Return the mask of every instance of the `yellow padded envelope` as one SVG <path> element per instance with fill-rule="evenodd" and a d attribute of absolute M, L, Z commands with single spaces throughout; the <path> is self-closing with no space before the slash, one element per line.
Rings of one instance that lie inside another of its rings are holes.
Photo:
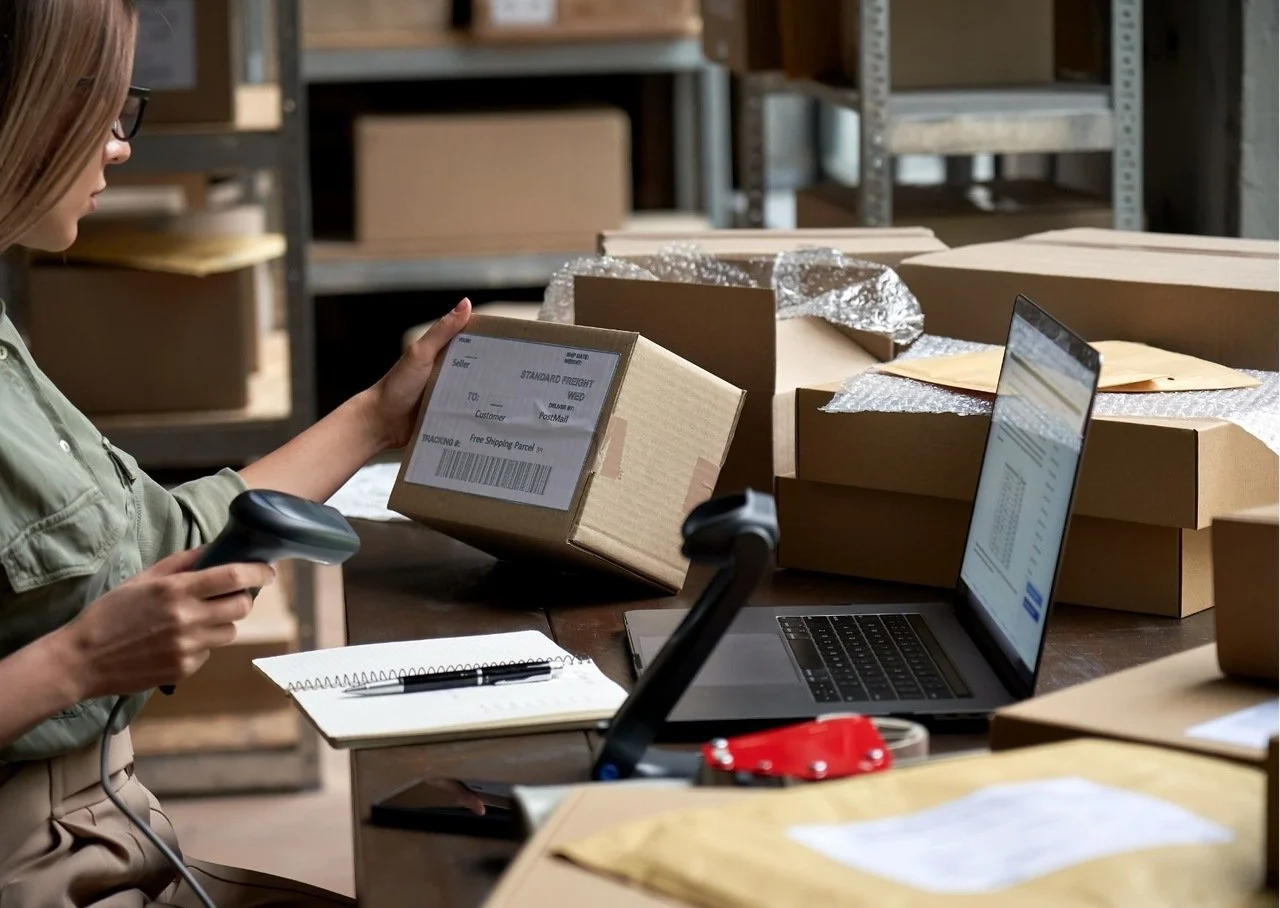
<path fill-rule="evenodd" d="M 1101 355 L 1103 364 L 1098 388 L 1111 392 L 1136 392 L 1218 390 L 1255 387 L 1260 383 L 1249 375 L 1208 361 L 1142 344 L 1123 341 L 1102 341 L 1092 345 Z M 973 353 L 916 359 L 882 364 L 876 367 L 879 371 L 960 390 L 996 394 L 1004 347 L 994 347 Z"/>
<path fill-rule="evenodd" d="M 1140 745 L 1089 739 L 897 769 L 884 774 L 767 793 L 730 805 L 669 813 L 562 846 L 559 854 L 588 869 L 631 882 L 697 908 L 922 908 L 999 908 L 1003 906 L 1118 908 L 1237 908 L 1276 904 L 1275 894 L 1263 892 L 1264 774 L 1255 768 L 1213 758 Z"/>

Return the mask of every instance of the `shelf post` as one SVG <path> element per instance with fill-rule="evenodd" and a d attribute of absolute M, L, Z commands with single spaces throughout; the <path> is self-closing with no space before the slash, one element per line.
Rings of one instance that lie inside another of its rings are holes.
<path fill-rule="evenodd" d="M 742 190 L 745 197 L 745 207 L 743 226 L 747 228 L 762 228 L 765 222 L 764 209 L 766 188 L 765 121 L 765 103 L 767 96 L 765 77 L 749 73 L 741 77 L 739 108 L 740 153 L 738 163 Z"/>
<path fill-rule="evenodd" d="M 1122 230 L 1142 230 L 1144 209 L 1143 142 L 1143 19 L 1142 0 L 1112 0 L 1112 96 L 1114 131 L 1113 167 L 1113 210 L 1115 228 Z"/>
<path fill-rule="evenodd" d="M 862 0 L 859 4 L 858 101 L 860 147 L 858 202 L 861 222 L 867 227 L 888 227 L 892 225 L 893 157 L 889 144 L 890 122 L 890 83 L 889 0 Z"/>

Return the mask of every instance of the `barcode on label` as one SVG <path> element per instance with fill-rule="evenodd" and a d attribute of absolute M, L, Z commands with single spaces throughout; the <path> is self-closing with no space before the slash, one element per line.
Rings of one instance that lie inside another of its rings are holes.
<path fill-rule="evenodd" d="M 436 472 L 436 477 L 540 496 L 545 493 L 552 470 L 550 465 L 491 455 L 449 449 L 443 451 Z"/>

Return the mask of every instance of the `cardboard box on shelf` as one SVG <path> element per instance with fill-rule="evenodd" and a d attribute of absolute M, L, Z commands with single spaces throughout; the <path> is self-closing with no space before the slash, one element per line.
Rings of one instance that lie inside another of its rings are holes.
<path fill-rule="evenodd" d="M 782 52 L 778 29 L 779 25 L 778 0 L 701 0 L 700 8 L 702 24 L 703 54 L 710 62 L 724 65 L 732 72 L 740 74 L 781 70 Z"/>
<path fill-rule="evenodd" d="M 890 86 L 895 89 L 1012 86 L 1047 84 L 1055 81 L 1053 0 L 894 0 L 890 5 Z M 792 78 L 857 82 L 859 65 L 860 9 L 859 0 L 780 0 L 780 24 L 783 70 Z"/>
<path fill-rule="evenodd" d="M 1111 228 L 1114 214 L 1108 200 L 1040 181 L 1020 181 L 1000 181 L 968 187 L 948 186 L 897 186 L 893 193 L 893 212 L 895 224 L 928 228 L 945 246 L 952 247 L 1009 240 L 1049 230 L 1083 227 Z M 856 227 L 859 223 L 857 189 L 830 182 L 799 190 L 796 195 L 796 227 L 830 229 Z"/>
<path fill-rule="evenodd" d="M 356 238 L 361 244 L 389 252 L 401 251 L 427 255 L 559 252 L 590 252 L 600 231 L 621 228 L 631 209 L 631 187 L 629 125 L 625 112 L 609 108 L 537 112 L 483 113 L 359 118 L 356 125 Z"/>
<path fill-rule="evenodd" d="M 90 415 L 129 414 L 243 409 L 248 403 L 250 374 L 257 358 L 257 301 L 252 293 L 254 267 L 283 255 L 284 239 L 274 234 L 229 237 L 124 232 L 83 240 L 58 258 L 66 263 L 39 262 L 29 272 L 31 309 L 30 344 L 38 363 L 74 404 Z"/>
<path fill-rule="evenodd" d="M 997 344 L 1004 343 L 1015 297 L 1023 293 L 1090 340 L 1133 340 L 1240 369 L 1276 370 L 1280 365 L 1277 337 L 1280 331 L 1280 244 L 1272 241 L 1129 232 L 1081 228 L 1032 235 L 1009 242 L 972 245 L 903 261 L 898 271 L 922 304 L 929 334 Z"/>
<path fill-rule="evenodd" d="M 1218 668 L 1213 643 L 1000 709 L 992 716 L 990 746 L 996 751 L 1035 746 L 1082 737 L 1098 737 L 1148 744 L 1225 758 L 1263 768 L 1270 737 L 1275 734 L 1276 688 L 1224 678 Z"/>
<path fill-rule="evenodd" d="M 279 86 L 240 84 L 240 37 L 239 4 L 229 0 L 156 0 L 140 7 L 133 82 L 152 90 L 145 117 L 148 124 L 234 124 L 246 128 L 266 128 L 279 121 L 280 112 Z"/>
<path fill-rule="evenodd" d="M 319 0 L 302 0 L 300 11 L 304 46 L 309 48 L 401 46 L 427 42 L 450 31 L 453 24 L 453 0 Z"/>
<path fill-rule="evenodd" d="M 405 454 L 388 507 L 499 557 L 605 572 L 668 590 L 681 589 L 688 565 L 682 554 L 680 528 L 690 509 L 711 496 L 738 420 L 745 392 L 635 333 L 477 315 L 448 349 L 428 384 L 414 439 Z"/>
<path fill-rule="evenodd" d="M 777 480 L 777 500 L 782 534 L 777 563 L 786 568 L 943 588 L 955 587 L 972 510 L 970 501 L 822 483 L 781 476 Z M 1071 521 L 1055 601 L 1180 619 L 1212 606 L 1210 532 L 1076 516 Z"/>
<path fill-rule="evenodd" d="M 697 35 L 699 24 L 697 0 L 471 0 L 471 32 L 482 41 L 547 41 L 571 39 L 590 40 L 678 37 Z"/>
<path fill-rule="evenodd" d="M 1188 529 L 1208 529 L 1216 517 L 1276 501 L 1280 494 L 1280 459 L 1264 442 L 1235 423 L 1217 419 L 1175 419 L 1096 417 L 1091 424 L 1074 505 L 1074 513 L 1111 520 Z M 966 501 L 972 501 L 989 423 L 987 415 L 888 412 L 828 413 L 822 410 L 840 389 L 839 382 L 799 389 L 796 400 L 796 476 L 805 480 Z"/>
<path fill-rule="evenodd" d="M 1280 506 L 1273 504 L 1216 518 L 1213 522 L 1213 561 L 1216 638 L 1219 664 L 1223 673 L 1229 676 L 1275 684 L 1280 678 L 1278 643 L 1280 630 Z"/>

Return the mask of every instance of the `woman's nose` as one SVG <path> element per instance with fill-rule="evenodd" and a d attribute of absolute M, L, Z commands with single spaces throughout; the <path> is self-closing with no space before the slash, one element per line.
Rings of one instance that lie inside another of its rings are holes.
<path fill-rule="evenodd" d="M 131 156 L 131 146 L 129 142 L 120 140 L 112 136 L 107 143 L 105 151 L 105 159 L 107 164 L 122 164 L 128 161 Z"/>

